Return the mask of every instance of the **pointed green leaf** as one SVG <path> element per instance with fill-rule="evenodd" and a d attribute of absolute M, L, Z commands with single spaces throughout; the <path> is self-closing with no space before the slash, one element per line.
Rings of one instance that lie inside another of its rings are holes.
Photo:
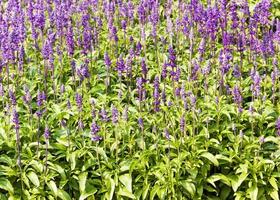
<path fill-rule="evenodd" d="M 59 189 L 58 192 L 58 197 L 63 200 L 71 200 L 71 198 L 68 193 L 61 189 Z"/>
<path fill-rule="evenodd" d="M 55 182 L 54 181 L 50 181 L 48 184 L 48 186 L 54 195 L 56 198 L 58 194 L 58 190 Z"/>
<path fill-rule="evenodd" d="M 236 192 L 239 187 L 246 178 L 247 178 L 248 174 L 245 172 L 241 173 L 238 177 L 237 180 L 234 178 L 231 179 L 232 189 L 233 187 L 234 192 Z"/>
<path fill-rule="evenodd" d="M 278 191 L 278 185 L 276 179 L 272 176 L 269 180 L 269 182 L 274 189 Z"/>
<path fill-rule="evenodd" d="M 273 191 L 269 193 L 270 197 L 274 200 L 279 200 L 279 195 L 277 190 L 273 190 Z"/>
<path fill-rule="evenodd" d="M 79 176 L 79 189 L 81 194 L 84 193 L 86 184 L 87 177 L 88 173 L 86 172 L 82 172 Z"/>
<path fill-rule="evenodd" d="M 27 174 L 27 176 L 33 184 L 37 187 L 41 186 L 40 185 L 40 183 L 38 177 L 35 172 L 31 171 Z"/>
<path fill-rule="evenodd" d="M 118 193 L 118 195 L 127 197 L 131 199 L 136 199 L 136 197 L 131 193 L 133 192 L 131 192 L 125 188 L 123 187 L 121 187 Z"/>
<path fill-rule="evenodd" d="M 194 196 L 196 192 L 196 188 L 194 184 L 192 182 L 188 181 L 184 180 L 186 181 L 181 181 L 181 184 L 184 188 L 191 196 L 191 197 L 195 197 Z"/>
<path fill-rule="evenodd" d="M 258 188 L 256 184 L 254 184 L 246 191 L 249 193 L 250 197 L 251 200 L 257 200 L 258 190 Z"/>
<path fill-rule="evenodd" d="M 4 178 L 0 178 L 0 188 L 9 192 L 10 193 L 14 193 L 14 189 L 12 185 L 8 179 Z"/>
<path fill-rule="evenodd" d="M 119 178 L 120 182 L 124 185 L 129 192 L 132 192 L 132 179 L 130 175 L 131 174 L 123 174 L 125 175 L 121 175 Z"/>
<path fill-rule="evenodd" d="M 202 157 L 206 158 L 216 166 L 220 165 L 219 164 L 219 163 L 215 156 L 212 154 L 208 152 L 205 152 L 201 154 L 201 158 Z"/>

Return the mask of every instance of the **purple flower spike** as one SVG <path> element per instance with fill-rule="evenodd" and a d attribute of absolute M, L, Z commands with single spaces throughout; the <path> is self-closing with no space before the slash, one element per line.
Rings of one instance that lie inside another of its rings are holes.
<path fill-rule="evenodd" d="M 82 100 L 83 102 L 82 97 L 79 93 L 75 93 L 77 94 L 75 95 L 77 107 L 78 107 L 81 112 L 82 109 Z"/>
<path fill-rule="evenodd" d="M 157 76 L 154 81 L 154 95 L 153 93 L 154 99 L 154 108 L 155 112 L 159 112 L 160 110 L 159 105 L 160 107 L 160 98 L 159 83 L 159 79 Z"/>
<path fill-rule="evenodd" d="M 276 121 L 275 125 L 277 130 L 277 135 L 280 136 L 280 116 Z"/>
<path fill-rule="evenodd" d="M 50 132 L 48 127 L 46 125 L 45 129 L 44 134 L 45 139 L 48 140 L 50 136 Z"/>
<path fill-rule="evenodd" d="M 14 124 L 15 129 L 18 130 L 20 129 L 19 120 L 19 116 L 17 111 L 15 110 L 17 109 L 13 109 L 12 117 L 12 121 Z"/>
<path fill-rule="evenodd" d="M 168 130 L 167 129 L 166 127 L 164 131 L 166 139 L 168 140 L 172 139 L 170 137 L 170 134 Z"/>
<path fill-rule="evenodd" d="M 117 124 L 118 120 L 118 111 L 116 107 L 114 106 L 112 106 L 112 120 L 113 124 Z"/>

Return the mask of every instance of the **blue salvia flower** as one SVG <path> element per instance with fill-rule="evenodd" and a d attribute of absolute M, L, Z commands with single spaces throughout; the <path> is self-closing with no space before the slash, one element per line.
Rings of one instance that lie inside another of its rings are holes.
<path fill-rule="evenodd" d="M 154 94 L 153 92 L 154 100 L 154 108 L 155 112 L 159 112 L 160 108 L 159 109 L 160 102 L 160 98 L 159 83 L 159 78 L 157 77 L 155 77 L 154 84 Z"/>
<path fill-rule="evenodd" d="M 11 90 L 9 90 L 9 94 L 10 100 L 12 105 L 14 106 L 18 103 L 17 102 L 14 92 Z"/>
<path fill-rule="evenodd" d="M 50 131 L 48 127 L 48 126 L 45 127 L 44 136 L 46 140 L 48 140 L 50 136 Z"/>
<path fill-rule="evenodd" d="M 77 106 L 80 111 L 82 110 L 82 106 L 83 102 L 82 97 L 79 93 L 76 93 L 75 98 Z"/>
<path fill-rule="evenodd" d="M 144 123 L 142 118 L 140 117 L 138 120 L 138 124 L 142 131 L 143 131 L 144 127 Z"/>
<path fill-rule="evenodd" d="M 15 130 L 19 130 L 20 128 L 19 121 L 19 117 L 18 113 L 14 107 L 12 114 L 12 121 L 14 125 Z"/>
<path fill-rule="evenodd" d="M 279 119 L 277 119 L 275 124 L 277 131 L 277 135 L 280 136 L 280 117 L 277 118 Z"/>
<path fill-rule="evenodd" d="M 185 130 L 185 117 L 183 114 L 182 117 L 180 119 L 180 130 L 183 134 Z"/>
<path fill-rule="evenodd" d="M 167 128 L 166 127 L 164 131 L 166 139 L 168 140 L 172 139 L 170 137 L 170 134 Z"/>
<path fill-rule="evenodd" d="M 101 117 L 101 120 L 104 122 L 108 122 L 109 120 L 107 113 L 105 109 L 106 108 L 102 108 L 99 113 Z"/>
<path fill-rule="evenodd" d="M 118 121 L 118 116 L 119 114 L 117 108 L 114 106 L 112 106 L 112 120 L 113 124 L 116 124 Z"/>
<path fill-rule="evenodd" d="M 252 91 L 254 96 L 257 97 L 260 95 L 260 86 L 261 78 L 258 72 L 255 72 L 253 78 L 253 84 L 251 86 L 251 91 Z"/>
<path fill-rule="evenodd" d="M 97 122 L 92 122 L 91 127 L 91 136 L 92 134 L 91 140 L 94 141 L 98 141 L 102 140 L 102 136 L 101 138 L 97 133 L 100 131 L 100 127 L 95 123 Z"/>

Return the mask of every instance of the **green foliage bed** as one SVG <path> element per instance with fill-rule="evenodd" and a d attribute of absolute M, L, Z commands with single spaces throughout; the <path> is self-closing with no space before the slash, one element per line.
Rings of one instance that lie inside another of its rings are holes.
<path fill-rule="evenodd" d="M 280 34 L 280 3 L 276 0 L 248 1 L 244 0 L 234 1 L 218 0 L 214 1 L 150 0 L 133 1 L 85 0 L 0 0 L 0 200 L 34 199 L 61 200 L 165 199 L 254 200 L 279 200 L 280 162 L 280 105 L 279 56 Z"/>

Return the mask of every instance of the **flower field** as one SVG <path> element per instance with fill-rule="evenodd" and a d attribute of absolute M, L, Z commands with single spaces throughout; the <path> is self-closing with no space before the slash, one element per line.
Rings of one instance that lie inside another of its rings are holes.
<path fill-rule="evenodd" d="M 0 200 L 125 200 L 129 199 L 150 200 L 197 200 L 201 199 L 218 200 L 279 200 L 280 172 L 280 2 L 275 0 L 76 0 L 0 0 Z"/>

